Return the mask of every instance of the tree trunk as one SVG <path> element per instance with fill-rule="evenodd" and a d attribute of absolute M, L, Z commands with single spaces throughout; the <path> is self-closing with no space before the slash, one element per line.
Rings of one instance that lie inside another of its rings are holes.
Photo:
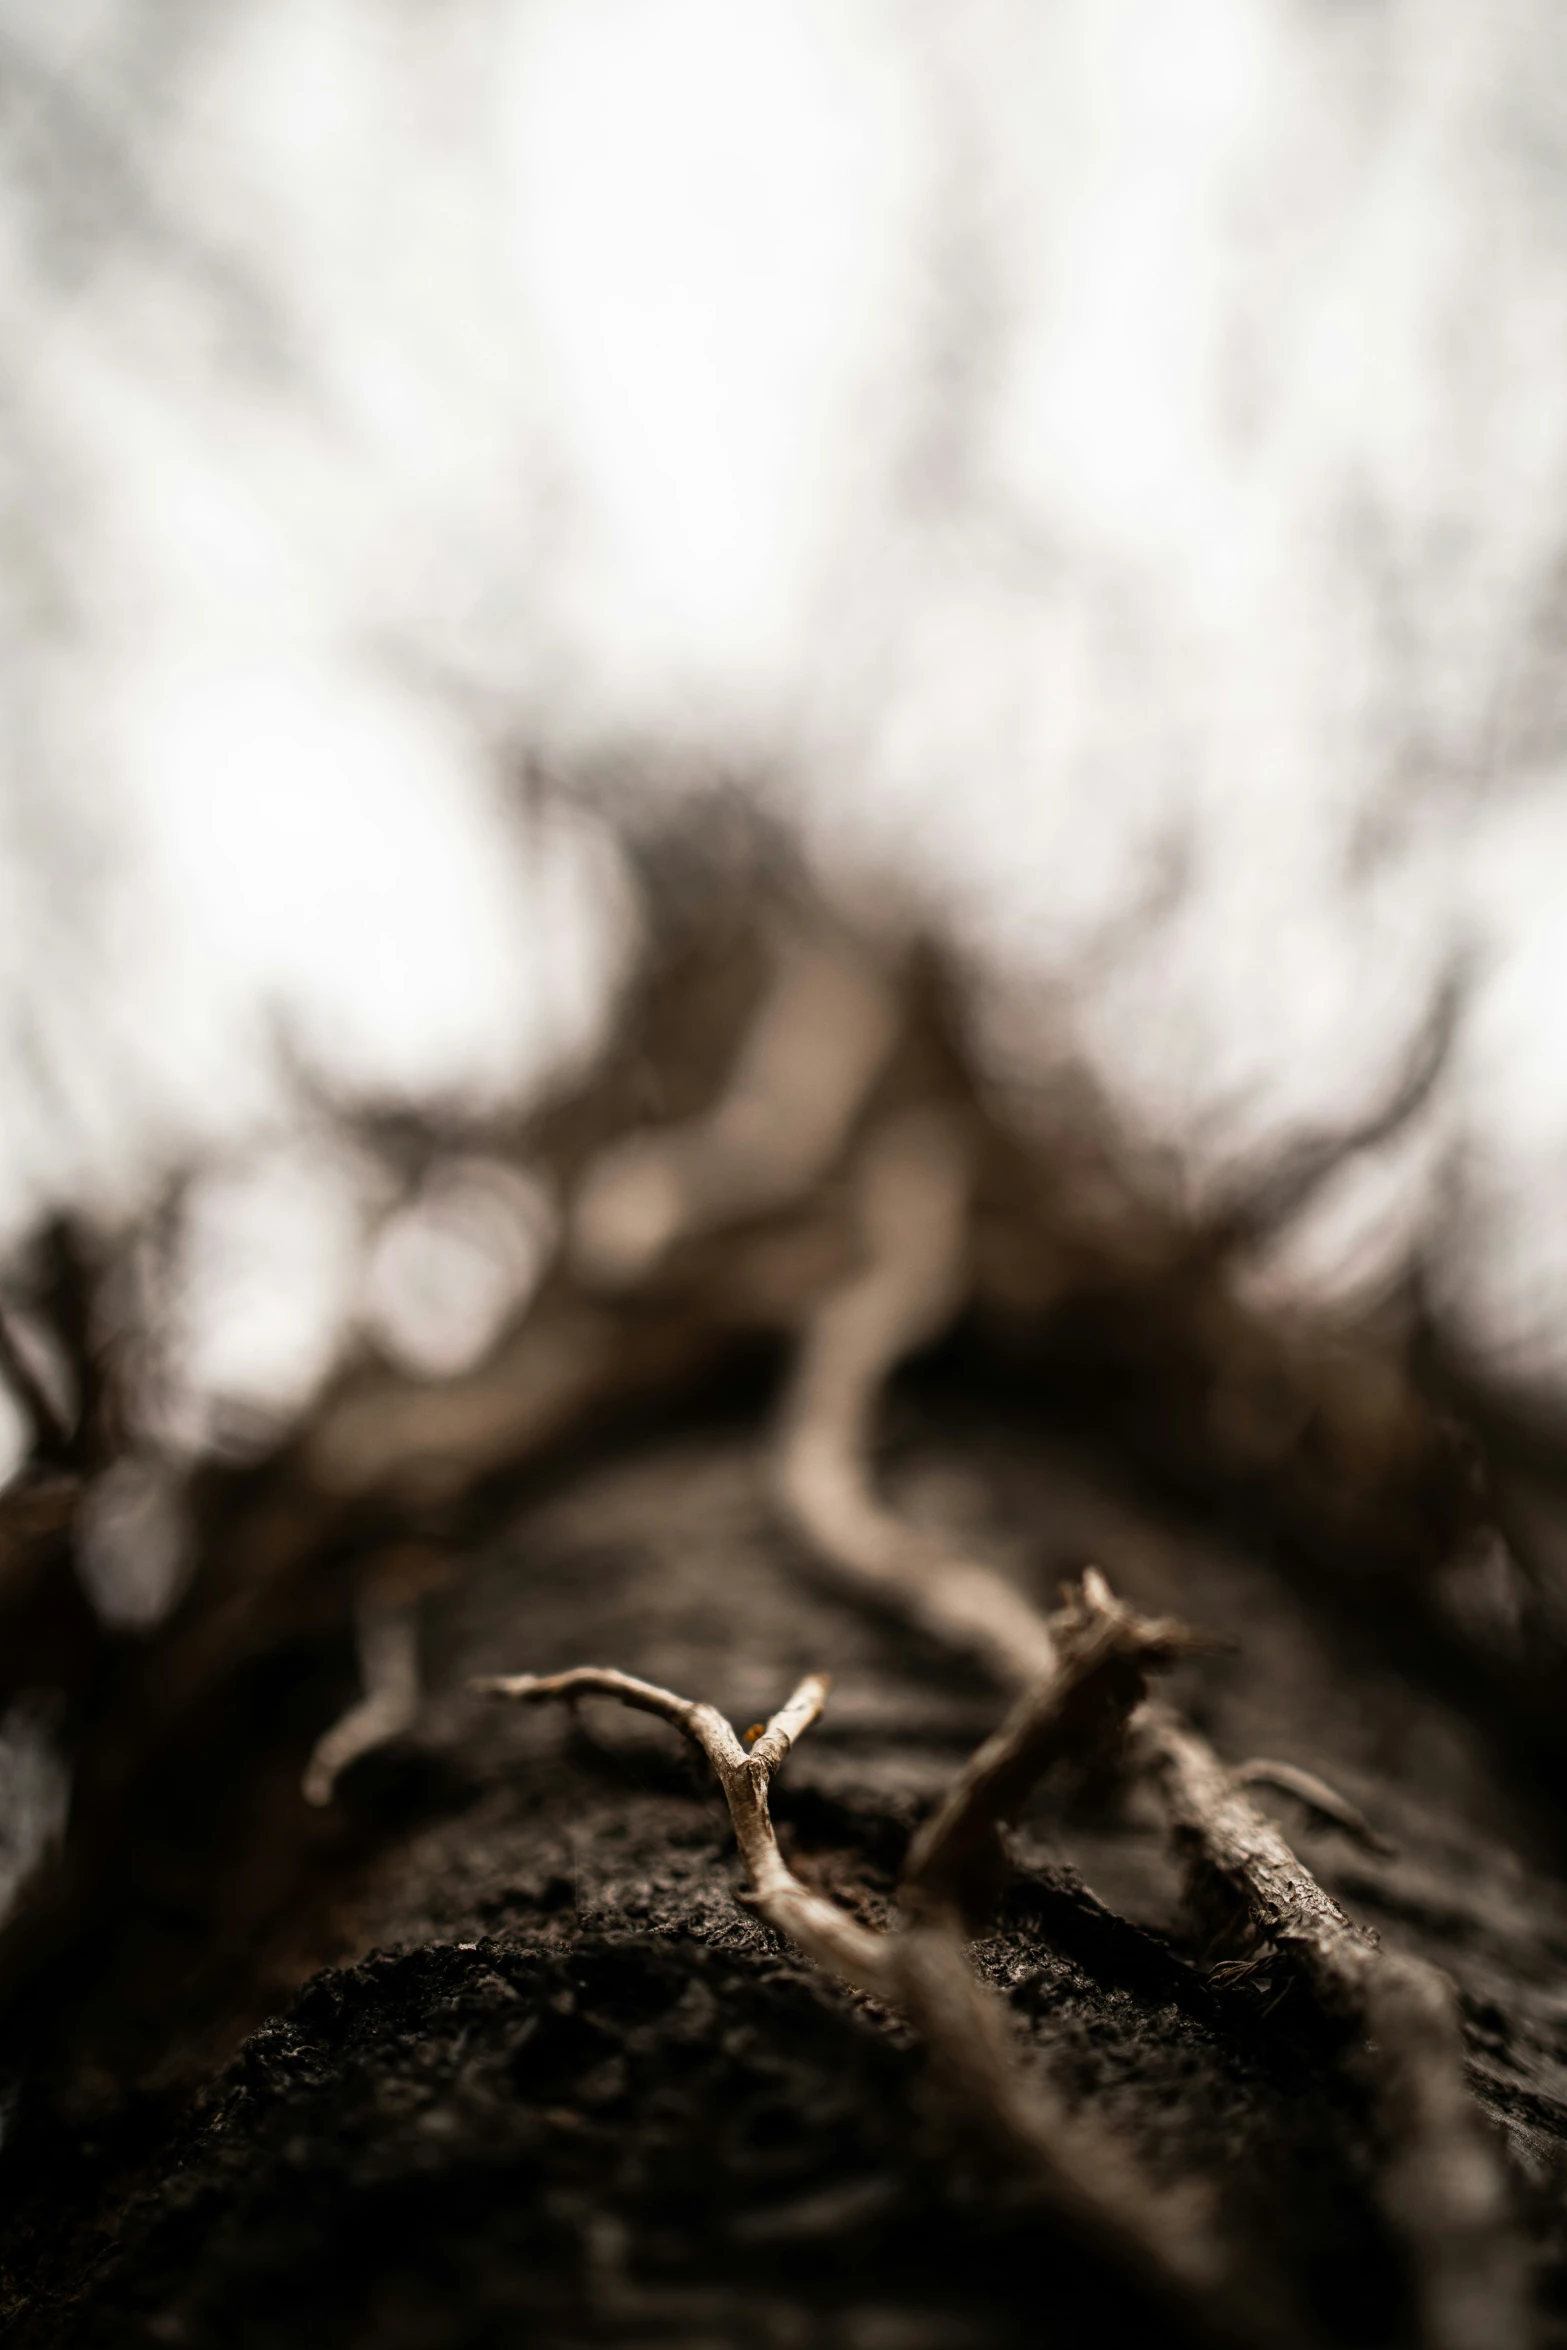
<path fill-rule="evenodd" d="M 89 1891 L 64 1903 L 14 2007 L 3 2257 L 8 2336 L 21 2349 L 144 2341 L 189 2347 L 657 2343 L 949 2350 L 1025 2341 L 1400 2344 L 1419 2339 L 1415 2283 L 1377 2187 L 1386 2156 L 1365 2078 L 1282 1964 L 1234 1965 L 1195 1922 L 1148 1792 L 1090 1768 L 1048 1776 L 1010 1839 L 1011 1879 L 973 1954 L 1010 2013 L 1019 2069 L 1038 2068 L 1071 2110 L 1094 2115 L 1161 2186 L 1198 2180 L 1211 2199 L 1224 2274 L 1198 2295 L 1174 2295 L 1077 2231 L 953 2101 L 904 2018 L 830 1980 L 743 1906 L 729 1817 L 711 1777 L 665 1724 L 593 1699 L 574 1710 L 510 1708 L 469 1694 L 473 1675 L 608 1664 L 717 1704 L 739 1728 L 772 1712 L 807 1670 L 835 1676 L 830 1702 L 778 1778 L 772 1808 L 796 1874 L 874 1926 L 886 1923 L 907 1838 L 1002 1709 L 980 1674 L 829 1586 L 778 1526 L 766 1492 L 754 1381 L 575 1457 L 494 1500 L 447 1583 L 422 1603 L 428 1697 L 413 1735 L 355 1765 L 324 1814 L 297 1793 L 312 1741 L 351 1687 L 341 1576 L 318 1575 L 315 1625 L 297 1612 L 129 1762 Z M 970 1536 L 1047 1606 L 1059 1578 L 1095 1559 L 1137 1608 L 1178 1617 L 1233 1644 L 1179 1665 L 1167 1689 L 1230 1764 L 1261 1757 L 1311 1772 L 1366 1817 L 1379 1850 L 1277 1785 L 1255 1791 L 1325 1888 L 1394 1949 L 1434 1960 L 1459 1987 L 1472 2090 L 1503 2155 L 1546 2340 L 1562 2296 L 1561 2184 L 1567 2129 L 1558 1815 L 1394 1615 L 1377 1630 L 1205 1514 L 1147 1496 L 1126 1464 L 1045 1438 L 1019 1399 L 982 1391 L 951 1357 L 899 1393 L 884 1467 L 888 1494 L 910 1518 Z"/>

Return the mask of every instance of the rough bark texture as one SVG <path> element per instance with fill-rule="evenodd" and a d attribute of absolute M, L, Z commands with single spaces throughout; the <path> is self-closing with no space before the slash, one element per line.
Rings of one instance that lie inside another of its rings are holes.
<path fill-rule="evenodd" d="M 514 1486 L 422 1614 L 429 1696 L 409 1738 L 352 1766 L 330 1811 L 311 1812 L 298 1786 L 313 1741 L 352 1685 L 347 1634 L 328 1622 L 264 1642 L 134 1768 L 113 1859 L 12 2010 L 14 2101 L 5 2146 L 4 2313 L 20 2350 L 138 2341 L 187 2345 L 830 2344 L 845 2350 L 965 2350 L 1022 2341 L 1408 2343 L 1413 2301 L 1384 2217 L 1374 2105 L 1324 2018 L 1276 1963 L 1237 1967 L 1191 1913 L 1151 1799 L 1089 1772 L 1053 1774 L 1011 1840 L 1015 1874 L 975 1959 L 1014 2017 L 1020 2055 L 1168 2185 L 1203 2184 L 1231 2267 L 1222 2296 L 1179 2310 L 1085 2247 L 950 2109 L 905 2023 L 831 1983 L 734 1901 L 739 1874 L 722 1797 L 667 1725 L 591 1700 L 573 1715 L 489 1706 L 467 1693 L 471 1675 L 608 1663 L 716 1704 L 740 1726 L 768 1715 L 807 1670 L 834 1674 L 831 1702 L 776 1781 L 772 1808 L 793 1868 L 875 1925 L 887 1921 L 909 1836 L 1004 1709 L 982 1674 L 827 1588 L 777 1521 L 754 1392 Z M 949 1369 L 908 1389 L 893 1417 L 886 1490 L 911 1518 L 969 1539 L 1047 1606 L 1060 1576 L 1097 1559 L 1131 1603 L 1229 1638 L 1232 1649 L 1179 1663 L 1167 1688 L 1227 1763 L 1265 1756 L 1322 1776 L 1392 1847 L 1376 1852 L 1286 1792 L 1253 1788 L 1322 1885 L 1391 1949 L 1435 1961 L 1459 1986 L 1471 2087 L 1505 2151 L 1544 2342 L 1566 2338 L 1567 2001 L 1558 1815 L 1544 1792 L 1390 1616 L 1362 1617 L 1201 1515 L 1141 1497 L 1126 1469 L 1063 1446 Z"/>

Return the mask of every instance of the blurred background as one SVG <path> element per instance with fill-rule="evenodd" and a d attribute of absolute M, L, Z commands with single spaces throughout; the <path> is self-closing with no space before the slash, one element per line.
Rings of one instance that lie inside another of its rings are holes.
<path fill-rule="evenodd" d="M 1120 1167 L 1177 1222 L 1227 1213 L 1315 1151 L 1323 1163 L 1233 1269 L 1248 1297 L 1354 1324 L 1408 1297 L 1479 1377 L 1553 1415 L 1567 1380 L 1567 827 L 1563 564 L 1567 549 L 1567 34 L 1544 0 L 1051 0 L 752 0 L 231 0 L 214 10 L 115 0 L 9 0 L 0 15 L 0 292 L 5 334 L 0 1220 L 26 1353 L 29 1247 L 62 1211 L 136 1273 L 120 1304 L 150 1342 L 132 1413 L 148 1446 L 179 1463 L 266 1450 L 351 1359 L 449 1379 L 479 1363 L 554 1261 L 567 1206 L 527 1122 L 596 1083 L 660 945 L 648 860 L 685 858 L 714 923 L 784 896 L 894 965 L 916 940 L 939 958 L 958 1047 L 985 1102 L 1047 1156 L 1089 1092 Z M 100 1605 L 155 1617 L 174 1573 L 120 1597 L 101 1566 Z M 0 1393 L 11 1463 L 31 1441 L 25 1401 Z M 400 1119 L 434 1138 L 417 1165 L 382 1146 Z"/>

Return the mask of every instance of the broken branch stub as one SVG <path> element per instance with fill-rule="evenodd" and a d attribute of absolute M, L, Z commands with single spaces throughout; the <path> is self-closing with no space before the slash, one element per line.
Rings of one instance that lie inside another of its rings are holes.
<path fill-rule="evenodd" d="M 1064 1758 L 1088 1759 L 1119 1741 L 1128 1719 L 1146 1695 L 1148 1671 L 1199 1644 L 1198 1637 L 1173 1619 L 1143 1619 L 1116 1599 L 1101 1573 L 1089 1568 L 1049 1624 L 1057 1665 L 1018 1700 L 999 1727 L 974 1754 L 945 1799 L 915 1835 L 905 1866 L 902 1900 L 915 1914 L 948 1905 L 975 1924 L 992 1914 L 1007 1870 L 999 1829 L 1014 1820 L 1037 1780 Z"/>

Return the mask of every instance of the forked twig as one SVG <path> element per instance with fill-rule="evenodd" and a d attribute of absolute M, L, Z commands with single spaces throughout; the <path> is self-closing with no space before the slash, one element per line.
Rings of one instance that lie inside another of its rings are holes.
<path fill-rule="evenodd" d="M 742 1900 L 818 1965 L 855 1989 L 902 2010 L 922 2033 L 948 2094 L 1011 2158 L 1023 2160 L 1059 2213 L 1124 2265 L 1130 2262 L 1151 2285 L 1182 2299 L 1212 2281 L 1217 2269 L 1198 2191 L 1158 2191 L 1121 2146 L 1083 2116 L 1071 2115 L 1053 2092 L 1021 2068 L 1004 2007 L 978 1980 L 968 1962 L 955 1910 L 932 1889 L 923 1907 L 895 1931 L 875 1932 L 800 1882 L 779 1852 L 767 1801 L 770 1782 L 795 1739 L 819 1714 L 829 1685 L 823 1675 L 806 1679 L 748 1752 L 718 1711 L 614 1670 L 589 1667 L 550 1676 L 490 1677 L 471 1684 L 477 1692 L 534 1702 L 602 1694 L 662 1717 L 681 1730 L 708 1757 L 724 1793 L 750 1885 Z M 1071 1659 L 1074 1688 L 1126 1659 L 1136 1638 L 1125 1616 L 1115 1639 L 1094 1644 L 1094 1661 Z M 993 1831 L 1001 1782 L 992 1772 L 976 1781 L 965 1808 Z M 1146 1652 L 1163 1650 L 1162 1626 Z"/>
<path fill-rule="evenodd" d="M 729 1722 L 713 1706 L 687 1699 L 613 1668 L 582 1667 L 551 1676 L 493 1676 L 472 1682 L 475 1693 L 533 1702 L 601 1695 L 661 1717 L 683 1732 L 708 1758 L 724 1794 L 750 1884 L 750 1905 L 819 1964 L 859 1990 L 886 1995 L 880 1937 L 803 1885 L 788 1868 L 777 1845 L 767 1800 L 769 1783 L 798 1735 L 818 1717 L 831 1682 L 825 1674 L 805 1678 L 747 1752 Z"/>
<path fill-rule="evenodd" d="M 1003 1576 L 911 1526 L 886 1507 L 875 1491 L 870 1462 L 872 1421 L 887 1374 L 902 1357 L 937 1334 L 961 1304 L 966 1284 L 966 1238 L 970 1177 L 968 1139 L 951 1115 L 928 1107 L 891 1119 L 870 1140 L 855 1171 L 863 1265 L 821 1303 L 808 1323 L 782 1413 L 773 1471 L 779 1505 L 818 1558 L 860 1597 L 899 1615 L 943 1644 L 976 1658 L 1007 1686 L 1028 1687 L 1053 1668 L 1053 1646 L 1043 1617 Z"/>

